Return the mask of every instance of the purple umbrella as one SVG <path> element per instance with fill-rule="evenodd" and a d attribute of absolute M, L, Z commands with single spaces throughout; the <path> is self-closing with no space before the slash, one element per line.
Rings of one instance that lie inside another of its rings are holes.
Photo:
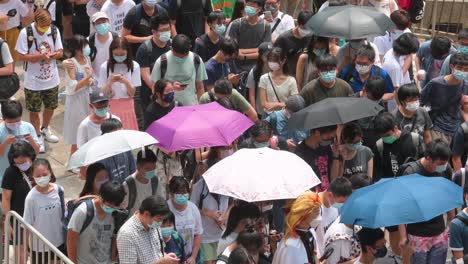
<path fill-rule="evenodd" d="M 213 103 L 191 106 L 176 107 L 172 111 L 162 118 L 152 123 L 146 131 L 159 141 L 159 146 L 169 151 L 176 151 L 203 147 L 220 146 L 225 146 L 229 145 L 250 127 L 254 124 L 249 118 L 239 112 L 227 109 L 215 102 Z"/>

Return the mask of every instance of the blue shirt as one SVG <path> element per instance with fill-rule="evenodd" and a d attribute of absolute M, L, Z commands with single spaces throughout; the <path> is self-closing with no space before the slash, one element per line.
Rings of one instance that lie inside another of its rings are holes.
<path fill-rule="evenodd" d="M 281 110 L 271 113 L 265 120 L 268 122 L 273 126 L 277 126 L 272 128 L 273 129 L 279 138 L 280 144 L 280 146 L 284 144 L 288 139 L 292 139 L 294 142 L 296 144 L 308 137 L 308 133 L 303 131 L 283 131 L 288 121 L 288 119 L 285 114 L 285 110 Z M 274 120 L 276 121 L 271 121 Z"/>
<path fill-rule="evenodd" d="M 420 68 L 426 71 L 426 79 L 421 83 L 421 87 L 424 87 L 433 77 L 434 78 L 437 76 L 432 76 L 432 78 L 431 78 L 434 63 L 436 60 L 432 56 L 430 48 L 431 40 L 427 40 L 429 41 L 426 41 L 421 44 L 419 49 L 416 54 L 420 61 Z M 449 52 L 450 55 L 455 53 L 456 49 L 452 46 Z M 443 68 L 445 73 L 447 69 L 448 68 L 444 68 L 441 64 L 441 69 L 433 69 L 439 71 L 438 75 Z"/>
<path fill-rule="evenodd" d="M 463 223 L 458 217 L 461 217 L 462 218 L 468 221 L 468 215 L 463 211 L 456 216 L 458 216 L 457 218 L 453 219 L 450 225 L 450 231 L 449 246 L 450 250 L 457 251 L 463 251 L 463 254 L 468 254 L 468 226 Z"/>
<path fill-rule="evenodd" d="M 8 135 L 12 135 L 16 136 L 21 135 L 31 134 L 34 139 L 35 143 L 39 143 L 36 132 L 34 128 L 30 123 L 23 121 L 21 121 L 21 125 L 18 130 L 14 131 L 13 131 L 9 129 L 5 126 L 5 122 L 0 123 L 0 142 L 4 142 Z M 8 159 L 8 153 L 10 149 L 11 145 L 8 145 L 3 154 L 0 158 L 0 182 L 3 180 L 3 176 L 5 171 L 10 165 Z M 0 191 L 1 193 L 1 188 Z"/>
<path fill-rule="evenodd" d="M 116 181 L 122 184 L 128 176 L 132 175 L 136 170 L 135 160 L 133 156 L 131 151 L 126 151 L 128 152 L 118 154 L 99 161 L 101 163 L 105 166 L 109 173 L 110 181 Z"/>
<path fill-rule="evenodd" d="M 227 79 L 228 75 L 231 73 L 235 73 L 236 71 L 234 64 L 230 65 L 230 63 L 225 63 L 223 64 L 218 62 L 212 58 L 205 63 L 205 68 L 207 73 L 208 79 L 204 81 L 205 86 L 212 86 L 218 80 L 223 79 Z"/>
<path fill-rule="evenodd" d="M 339 77 L 340 78 L 348 82 L 352 89 L 353 89 L 354 93 L 358 93 L 362 90 L 366 83 L 366 81 L 363 82 L 360 77 L 359 74 L 355 68 L 354 64 L 350 64 L 343 69 Z M 380 77 L 384 79 L 386 85 L 385 89 L 385 93 L 393 93 L 394 89 L 394 87 L 391 79 L 389 75 L 384 69 L 380 68 Z M 370 71 L 370 76 L 374 76 L 375 74 L 375 68 L 378 66 L 372 66 L 371 70 Z M 345 80 L 350 70 L 354 70 L 349 81 Z"/>

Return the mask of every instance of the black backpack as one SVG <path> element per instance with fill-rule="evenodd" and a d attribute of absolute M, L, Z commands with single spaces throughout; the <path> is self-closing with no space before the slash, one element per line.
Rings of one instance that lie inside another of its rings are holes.
<path fill-rule="evenodd" d="M 167 54 L 165 53 L 161 55 L 160 60 L 160 73 L 161 79 L 164 79 L 165 75 L 167 71 Z M 197 73 L 202 60 L 201 60 L 200 56 L 195 53 L 193 53 L 193 59 L 195 67 L 195 72 Z"/>
<path fill-rule="evenodd" d="M 404 171 L 409 167 L 411 167 L 414 171 L 418 171 L 420 167 L 419 166 L 416 159 L 412 157 L 408 157 L 401 166 L 400 165 L 396 175 L 399 176 L 403 176 Z"/>
<path fill-rule="evenodd" d="M 425 0 L 412 0 L 412 2 L 409 14 L 412 23 L 417 23 L 421 22 L 424 16 L 425 8 Z"/>
<path fill-rule="evenodd" d="M 37 40 L 34 36 L 32 25 L 28 25 L 26 28 L 27 37 L 28 53 L 29 55 L 30 51 L 30 50 L 34 42 L 36 49 L 37 52 L 38 50 L 39 45 L 37 44 Z M 51 24 L 51 34 L 48 36 L 51 36 L 53 40 L 54 48 L 56 42 L 58 29 L 57 28 L 55 25 Z M 26 60 L 24 63 L 24 71 L 28 70 L 27 69 L 28 63 Z"/>
<path fill-rule="evenodd" d="M 13 96 L 19 89 L 20 87 L 20 81 L 18 76 L 16 72 L 14 72 L 10 75 L 6 76 L 0 76 L 0 101 L 6 100 Z M 1 55 L 0 58 L 0 68 L 4 67 L 5 65 L 3 61 L 3 57 Z M 4 40 L 0 38 L 0 50 L 5 42 Z"/>
<path fill-rule="evenodd" d="M 134 178 L 130 176 L 125 179 L 128 189 L 128 193 L 127 195 L 129 196 L 127 210 L 130 210 L 135 204 L 137 191 L 136 187 L 135 178 Z M 152 190 L 152 195 L 155 195 L 157 191 L 158 187 L 159 181 L 158 177 L 154 177 L 150 179 Z"/>
<path fill-rule="evenodd" d="M 94 61 L 97 54 L 97 50 L 95 46 L 96 38 L 96 33 L 97 35 L 96 31 L 94 34 L 89 37 L 89 44 L 91 51 L 90 55 L 91 61 Z M 118 34 L 114 32 L 111 32 L 112 36 L 112 39 L 116 39 L 118 36 Z"/>

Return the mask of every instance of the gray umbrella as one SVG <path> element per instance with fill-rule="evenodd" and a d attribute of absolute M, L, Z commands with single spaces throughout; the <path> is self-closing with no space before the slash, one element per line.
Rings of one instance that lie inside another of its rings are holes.
<path fill-rule="evenodd" d="M 394 23 L 384 14 L 372 7 L 365 7 L 349 5 L 343 6 L 334 6 L 328 7 L 315 15 L 307 22 L 306 27 L 312 30 L 313 34 L 318 36 L 351 39 L 361 39 L 381 35 L 385 35 L 387 31 L 395 27 Z"/>
<path fill-rule="evenodd" d="M 366 117 L 377 115 L 383 108 L 382 106 L 366 98 L 346 97 L 337 97 L 335 98 L 327 98 L 311 105 L 293 114 L 284 128 L 287 131 L 296 130 L 305 131 L 316 128 L 339 124 L 343 124 Z"/>

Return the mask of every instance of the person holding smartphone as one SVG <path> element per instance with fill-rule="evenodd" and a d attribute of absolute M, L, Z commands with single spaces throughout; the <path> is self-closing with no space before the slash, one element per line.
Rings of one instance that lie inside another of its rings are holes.
<path fill-rule="evenodd" d="M 259 17 L 264 19 L 270 24 L 271 30 L 271 34 L 272 42 L 274 43 L 278 36 L 285 32 L 294 28 L 295 27 L 294 18 L 287 14 L 280 11 L 280 0 L 266 0 L 264 6 L 264 11 L 263 15 Z"/>

